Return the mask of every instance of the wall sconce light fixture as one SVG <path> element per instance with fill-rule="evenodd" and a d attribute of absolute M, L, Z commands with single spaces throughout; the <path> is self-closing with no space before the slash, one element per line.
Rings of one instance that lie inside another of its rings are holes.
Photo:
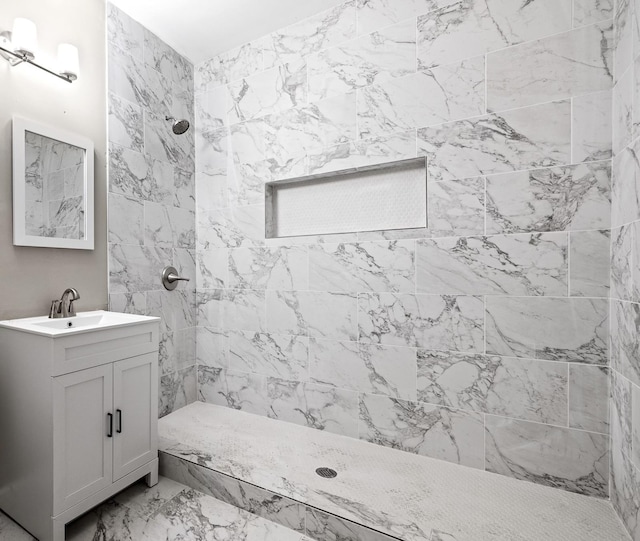
<path fill-rule="evenodd" d="M 0 55 L 4 58 L 13 66 L 23 63 L 27 63 L 70 83 L 77 79 L 79 71 L 78 49 L 74 46 L 69 44 L 60 44 L 58 48 L 58 69 L 54 71 L 43 66 L 35 61 L 37 49 L 37 32 L 36 25 L 30 20 L 23 18 L 15 18 L 12 32 L 7 31 L 0 33 Z"/>

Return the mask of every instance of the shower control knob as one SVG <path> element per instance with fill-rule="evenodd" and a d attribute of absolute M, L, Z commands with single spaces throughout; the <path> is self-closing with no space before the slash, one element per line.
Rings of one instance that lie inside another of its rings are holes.
<path fill-rule="evenodd" d="M 166 289 L 170 291 L 175 290 L 177 286 L 179 281 L 190 281 L 190 278 L 181 277 L 177 274 L 177 270 L 173 266 L 168 266 L 163 269 L 161 277 L 163 285 Z"/>

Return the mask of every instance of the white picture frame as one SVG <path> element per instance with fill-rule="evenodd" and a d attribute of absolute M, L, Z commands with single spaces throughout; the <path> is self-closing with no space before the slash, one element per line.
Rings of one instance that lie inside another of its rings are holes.
<path fill-rule="evenodd" d="M 12 130 L 13 184 L 13 245 L 20 246 L 58 248 L 89 250 L 94 250 L 94 144 L 90 139 L 62 129 L 37 122 L 13 115 Z M 81 230 L 84 234 L 82 238 L 67 238 L 51 236 L 40 236 L 29 233 L 27 229 L 27 204 L 26 137 L 28 132 L 83 149 L 84 153 L 83 196 L 84 210 Z"/>

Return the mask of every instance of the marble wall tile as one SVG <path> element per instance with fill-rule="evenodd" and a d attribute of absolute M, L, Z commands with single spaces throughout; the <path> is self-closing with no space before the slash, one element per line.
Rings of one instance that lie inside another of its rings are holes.
<path fill-rule="evenodd" d="M 457 63 L 410 75 L 381 84 L 367 87 L 358 92 L 358 121 L 359 135 L 364 138 L 382 134 L 405 131 L 409 129 L 428 126 L 485 114 L 485 70 L 484 57 L 478 57 Z"/>
<path fill-rule="evenodd" d="M 611 268 L 610 259 L 610 232 L 607 230 L 570 232 L 569 277 L 569 296 L 589 297 L 605 297 L 609 296 L 610 272 Z"/>
<path fill-rule="evenodd" d="M 450 0 L 358 0 L 357 5 L 357 28 L 358 34 L 368 33 L 396 22 L 420 15 L 454 3 Z"/>
<path fill-rule="evenodd" d="M 232 152 L 230 145 L 230 132 L 227 127 L 223 127 L 211 129 L 201 129 L 196 126 L 195 143 L 195 150 L 196 156 L 195 167 L 197 172 L 201 173 L 205 173 L 209 176 L 226 174 L 231 163 L 229 156 Z"/>
<path fill-rule="evenodd" d="M 110 93 L 108 101 L 109 107 L 109 112 L 108 133 L 109 141 L 138 152 L 143 152 L 144 148 L 143 119 L 142 109 L 137 105 Z"/>
<path fill-rule="evenodd" d="M 307 337 L 243 331 L 228 331 L 229 368 L 235 371 L 248 372 L 289 380 L 304 381 L 308 380 L 309 367 L 308 352 L 309 346 Z"/>
<path fill-rule="evenodd" d="M 480 352 L 484 350 L 484 329 L 483 298 L 471 296 L 405 295 L 387 293 L 371 294 L 364 293 L 359 295 L 358 323 L 360 341 L 364 343 L 376 343 L 384 345 L 401 345 L 447 351 Z"/>
<path fill-rule="evenodd" d="M 228 179 L 227 179 L 226 171 L 214 174 L 208 174 L 200 172 L 195 174 L 195 195 L 198 211 L 223 208 L 228 206 Z"/>
<path fill-rule="evenodd" d="M 169 81 L 181 88 L 189 89 L 193 89 L 193 65 L 187 60 L 154 34 L 148 30 L 144 28 L 144 61 L 151 67 L 161 74 Z"/>
<path fill-rule="evenodd" d="M 609 434 L 609 371 L 608 367 L 593 366 L 571 363 L 569 367 L 569 427 L 595 432 Z"/>
<path fill-rule="evenodd" d="M 614 507 L 627 529 L 634 538 L 638 537 L 640 530 L 640 523 L 639 519 L 640 511 L 640 475 L 628 457 L 613 445 L 611 452 L 612 457 L 611 464 L 611 500 Z"/>
<path fill-rule="evenodd" d="M 636 141 L 627 147 L 614 157 L 612 171 L 612 227 L 617 227 L 640 219 L 640 184 L 639 163 L 640 139 Z"/>
<path fill-rule="evenodd" d="M 166 248 L 134 245 L 112 244 L 109 247 L 109 267 L 110 293 L 121 293 L 147 291 L 161 288 L 160 277 L 158 270 L 163 268 L 171 259 L 171 251 Z"/>
<path fill-rule="evenodd" d="M 184 210 L 195 212 L 195 172 L 191 169 L 184 169 L 180 167 L 174 167 L 174 189 L 173 206 L 178 207 Z"/>
<path fill-rule="evenodd" d="M 608 496 L 609 468 L 608 436 L 564 428 L 490 416 L 486 416 L 486 470 L 501 474 L 591 496 L 604 497 Z"/>
<path fill-rule="evenodd" d="M 635 251 L 635 244 L 637 241 L 637 229 L 632 223 L 612 230 L 611 255 L 611 296 L 617 299 L 630 301 L 634 300 L 634 291 L 633 268 Z"/>
<path fill-rule="evenodd" d="M 637 385 L 640 385 L 640 347 L 637 338 L 640 328 L 640 304 L 611 300 L 611 364 L 612 368 Z"/>
<path fill-rule="evenodd" d="M 404 21 L 346 43 L 309 56 L 307 60 L 309 73 L 309 99 L 313 101 L 334 95 L 340 94 L 375 83 L 381 83 L 416 71 L 415 58 L 416 28 L 414 18 Z"/>
<path fill-rule="evenodd" d="M 265 45 L 265 68 L 298 60 L 316 52 L 339 45 L 353 38 L 356 31 L 356 0 L 349 0 L 338 4 L 332 8 L 270 34 Z"/>
<path fill-rule="evenodd" d="M 612 117 L 613 135 L 613 150 L 615 156 L 626 147 L 632 140 L 634 136 L 634 119 L 633 102 L 635 90 L 634 85 L 634 69 L 628 69 L 620 77 L 613 89 L 613 113 Z"/>
<path fill-rule="evenodd" d="M 307 98 L 307 66 L 302 60 L 278 66 L 269 70 L 260 72 L 250 77 L 236 81 L 227 85 L 227 116 L 230 123 L 237 123 L 284 110 L 305 103 Z"/>
<path fill-rule="evenodd" d="M 391 242 L 370 242 L 354 244 L 318 244 L 309 246 L 309 286 L 311 290 L 332 291 L 374 291 L 411 292 L 415 290 L 415 250 L 413 241 L 393 241 Z"/>
<path fill-rule="evenodd" d="M 424 404 L 420 404 L 382 396 L 364 394 L 360 400 L 360 439 L 374 443 L 475 468 L 483 468 L 483 420 L 482 415 Z"/>
<path fill-rule="evenodd" d="M 198 366 L 198 400 L 251 413 L 266 416 L 268 409 L 268 403 L 266 391 L 266 379 L 261 375 L 231 371 L 220 368 L 205 366 Z"/>
<path fill-rule="evenodd" d="M 237 248 L 229 251 L 229 281 L 230 287 L 239 288 L 292 290 L 305 290 L 309 288 L 308 261 L 307 247 L 296 246 L 294 247 L 281 247 Z"/>
<path fill-rule="evenodd" d="M 228 289 L 224 291 L 224 299 L 222 317 L 222 328 L 227 330 L 263 331 L 266 327 L 265 300 L 265 292 L 260 290 L 238 289 Z"/>
<path fill-rule="evenodd" d="M 263 47 L 255 42 L 250 42 L 230 50 L 199 64 L 195 67 L 194 80 L 194 92 L 203 92 L 212 90 L 217 87 L 252 75 L 263 69 Z"/>
<path fill-rule="evenodd" d="M 160 475 L 178 482 L 217 499 L 271 521 L 297 531 L 304 531 L 305 515 L 305 506 L 276 494 L 197 464 L 180 459 L 165 452 L 160 452 Z"/>
<path fill-rule="evenodd" d="M 640 103 L 640 58 L 637 57 L 633 65 L 633 76 L 634 80 L 633 87 L 634 94 L 632 98 L 632 117 L 633 123 L 632 138 L 636 138 L 640 133 L 640 107 L 636 104 Z M 638 47 L 640 50 L 640 12 L 635 15 L 637 19 L 636 26 L 637 28 L 634 34 L 638 34 L 637 38 L 638 42 Z M 635 11 L 640 11 L 637 7 Z"/>
<path fill-rule="evenodd" d="M 320 541 L 333 541 L 338 540 L 361 541 L 392 541 L 398 538 L 388 536 L 384 534 L 361 525 L 332 515 L 311 507 L 306 507 L 306 533 L 315 540 Z"/>
<path fill-rule="evenodd" d="M 243 207 L 233 207 L 222 209 L 209 209 L 198 213 L 196 228 L 199 249 L 207 249 L 211 247 L 220 248 L 234 248 L 264 245 L 264 205 L 252 205 Z"/>
<path fill-rule="evenodd" d="M 489 115 L 418 130 L 418 154 L 428 156 L 430 178 L 434 181 L 460 179 L 511 171 L 564 164 L 570 162 L 571 120 L 571 101 L 560 101 L 506 112 L 499 115 Z"/>
<path fill-rule="evenodd" d="M 140 292 L 136 293 L 109 293 L 109 309 L 110 311 L 142 315 L 146 315 L 146 296 L 144 292 Z"/>
<path fill-rule="evenodd" d="M 197 288 L 206 289 L 224 288 L 229 284 L 228 263 L 228 254 L 229 250 L 225 248 L 210 248 L 197 251 L 197 263 L 196 284 Z"/>
<path fill-rule="evenodd" d="M 107 40 L 111 44 L 126 52 L 137 60 L 143 60 L 144 31 L 143 27 L 136 21 L 111 3 L 107 3 Z"/>
<path fill-rule="evenodd" d="M 183 370 L 174 372 L 161 376 L 160 383 L 159 410 L 159 416 L 162 417 L 178 409 L 196 401 L 196 367 L 192 366 Z"/>
<path fill-rule="evenodd" d="M 225 299 L 223 289 L 198 289 L 196 292 L 196 324 L 200 327 L 209 327 L 218 329 L 222 329 L 222 316 Z"/>
<path fill-rule="evenodd" d="M 507 47 L 521 42 L 533 40 L 568 30 L 572 24 L 571 18 L 572 12 L 571 0 L 543 0 L 524 4 L 489 1 L 477 1 L 446 3 L 440 8 L 418 17 L 418 63 L 420 70 L 468 58 Z"/>
<path fill-rule="evenodd" d="M 614 370 L 611 374 L 611 400 L 610 404 L 611 410 L 611 431 L 612 447 L 618 449 L 630 459 L 632 456 L 633 434 L 632 415 L 632 385 L 629 380 Z"/>
<path fill-rule="evenodd" d="M 145 245 L 174 246 L 184 248 L 195 249 L 195 214 L 191 211 L 175 207 L 168 207 L 154 203 L 144 202 Z"/>
<path fill-rule="evenodd" d="M 196 361 L 198 366 L 205 366 L 223 368 L 228 368 L 229 364 L 229 355 L 227 337 L 227 332 L 209 327 L 196 327 Z"/>
<path fill-rule="evenodd" d="M 611 167 L 608 161 L 516 172 L 487 177 L 487 231 L 493 233 L 509 233 L 527 231 L 548 231 L 594 229 L 604 229 L 610 227 L 611 179 Z"/>
<path fill-rule="evenodd" d="M 488 111 L 498 111 L 542 103 L 588 93 L 609 90 L 613 83 L 612 52 L 612 28 L 610 22 L 583 27 L 564 33 L 501 50 L 487 55 L 487 89 Z"/>
<path fill-rule="evenodd" d="M 309 174 L 323 173 L 356 167 L 386 163 L 416 157 L 416 132 L 412 130 L 404 133 L 342 143 L 331 147 L 321 149 L 310 153 L 309 160 Z"/>
<path fill-rule="evenodd" d="M 227 88 L 223 86 L 219 86 L 209 91 L 196 93 L 194 99 L 195 110 L 197 113 L 195 120 L 195 126 L 196 130 L 202 133 L 210 132 L 228 126 Z"/>
<path fill-rule="evenodd" d="M 139 245 L 144 243 L 144 211 L 143 203 L 135 199 L 111 193 L 108 194 L 109 216 L 109 243 L 135 244 Z"/>
<path fill-rule="evenodd" d="M 576 163 L 588 161 L 610 159 L 612 155 L 612 120 L 611 116 L 612 104 L 612 90 L 575 97 L 572 100 L 572 163 Z"/>
<path fill-rule="evenodd" d="M 614 0 L 574 0 L 573 7 L 573 11 L 574 27 L 577 27 L 602 21 L 607 20 L 612 18 L 614 13 Z"/>
<path fill-rule="evenodd" d="M 182 136 L 178 136 L 173 133 L 171 127 L 171 122 L 166 121 L 165 114 L 157 115 L 153 113 L 144 111 L 144 142 L 146 152 L 154 159 L 166 162 L 176 166 L 193 170 L 195 166 L 193 151 L 193 143 L 190 139 L 191 135 L 187 136 L 188 132 Z"/>
<path fill-rule="evenodd" d="M 308 335 L 312 337 L 339 340 L 357 340 L 357 297 L 354 293 L 297 291 L 266 291 L 267 313 L 267 331 L 274 333 Z"/>
<path fill-rule="evenodd" d="M 310 339 L 309 366 L 310 380 L 316 383 L 373 394 L 378 394 L 415 401 L 416 350 L 412 348 L 361 344 L 354 342 L 345 342 Z"/>
<path fill-rule="evenodd" d="M 632 383 L 631 386 L 631 437 L 632 441 L 631 452 L 631 460 L 636 468 L 640 467 L 640 388 Z"/>
<path fill-rule="evenodd" d="M 473 355 L 438 352 L 418 349 L 418 401 L 464 410 L 505 416 L 539 422 L 560 425 L 567 425 L 567 406 L 568 374 L 567 365 L 563 363 L 508 358 L 478 354 Z"/>
<path fill-rule="evenodd" d="M 564 361 L 577 361 L 591 364 L 606 365 L 608 358 L 608 301 L 604 299 L 526 297 L 486 297 L 486 345 L 487 353 L 500 355 Z"/>
<path fill-rule="evenodd" d="M 273 378 L 267 378 L 267 395 L 269 399 L 269 410 L 268 417 L 347 436 L 357 437 L 358 431 L 358 396 L 356 392 L 308 383 L 289 381 Z"/>
<path fill-rule="evenodd" d="M 428 183 L 427 187 L 428 193 L 427 199 L 428 209 L 428 235 L 422 236 L 445 237 L 449 236 L 482 235 L 485 231 L 485 176 L 460 180 Z"/>
<path fill-rule="evenodd" d="M 549 295 L 566 296 L 568 288 L 568 237 L 566 233 L 544 233 L 546 234 L 505 235 L 485 237 L 456 237 L 418 240 L 416 246 L 417 268 L 417 292 L 429 294 L 524 295 Z"/>
<path fill-rule="evenodd" d="M 629 0 L 620 0 L 615 3 L 614 18 L 614 74 L 616 82 L 632 63 L 634 54 L 633 25 L 633 14 L 634 4 Z"/>

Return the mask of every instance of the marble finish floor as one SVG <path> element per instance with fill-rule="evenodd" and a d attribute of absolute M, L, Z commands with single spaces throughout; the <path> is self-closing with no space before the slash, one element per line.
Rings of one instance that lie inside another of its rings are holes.
<path fill-rule="evenodd" d="M 586 541 L 591 540 L 623 541 L 629 538 L 609 502 L 387 448 L 362 441 L 205 403 L 194 403 L 161 419 L 159 425 L 161 463 L 182 481 L 211 494 L 245 493 L 248 489 L 268 491 L 304 508 L 296 515 L 307 522 L 307 536 L 317 539 L 342 539 L 337 529 L 355 531 L 353 526 L 362 525 L 388 535 L 350 534 L 343 538 L 351 540 L 389 539 L 387 535 L 407 541 L 446 539 L 450 541 L 487 541 L 491 540 L 530 541 L 545 539 Z M 320 466 L 331 467 L 339 472 L 335 479 L 323 479 L 314 472 Z M 312 534 L 309 521 L 322 514 L 323 527 Z M 343 520 L 342 525 L 328 533 L 330 521 Z M 290 505 L 289 515 L 297 513 Z M 241 484 L 232 489 L 233 482 Z"/>
<path fill-rule="evenodd" d="M 66 541 L 287 541 L 312 541 L 301 534 L 225 503 L 161 476 L 157 486 L 149 488 L 141 481 L 66 526 Z M 0 541 L 34 541 L 35 539 L 0 511 Z"/>

